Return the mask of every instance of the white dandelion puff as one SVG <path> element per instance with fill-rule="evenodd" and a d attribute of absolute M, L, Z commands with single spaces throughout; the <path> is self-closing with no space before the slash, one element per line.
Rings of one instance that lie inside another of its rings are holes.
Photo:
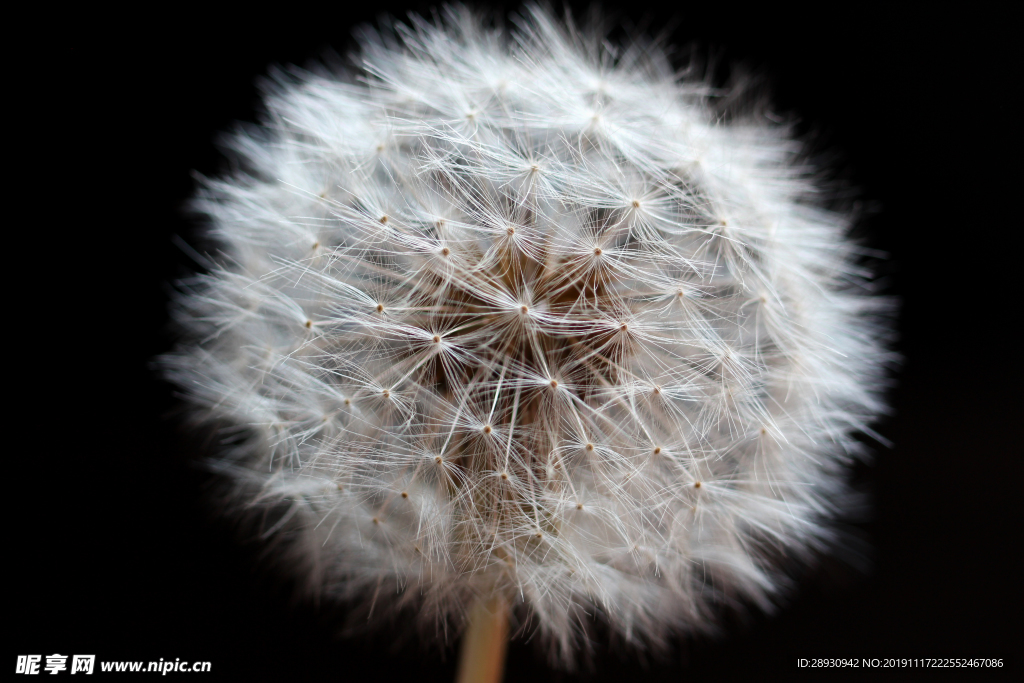
<path fill-rule="evenodd" d="M 361 74 L 275 71 L 267 81 L 264 131 L 238 131 L 230 144 L 245 168 L 221 179 L 202 178 L 196 201 L 222 251 L 207 273 L 182 284 L 176 312 L 187 339 L 163 361 L 166 374 L 186 391 L 199 416 L 230 431 L 218 465 L 233 478 L 238 509 L 279 512 L 264 534 L 290 533 L 290 555 L 318 592 L 379 610 L 416 606 L 423 621 L 461 624 L 471 604 L 501 599 L 568 663 L 598 614 L 614 634 L 639 647 L 661 646 L 672 633 L 707 630 L 721 607 L 767 602 L 784 582 L 778 560 L 825 548 L 845 485 L 845 467 L 860 451 L 854 438 L 883 409 L 883 301 L 870 296 L 855 247 L 845 237 L 849 218 L 815 206 L 813 184 L 787 127 L 763 119 L 715 116 L 705 83 L 677 75 L 660 47 L 640 41 L 619 50 L 534 8 L 518 19 L 511 35 L 486 26 L 463 8 L 446 8 L 435 25 L 419 19 L 362 33 Z"/>

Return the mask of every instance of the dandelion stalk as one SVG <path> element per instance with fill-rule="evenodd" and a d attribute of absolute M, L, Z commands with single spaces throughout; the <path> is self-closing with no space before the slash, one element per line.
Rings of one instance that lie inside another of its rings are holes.
<path fill-rule="evenodd" d="M 502 683 L 508 636 L 509 607 L 507 599 L 498 593 L 487 599 L 477 599 L 470 610 L 469 621 L 464 633 L 460 651 L 456 683 Z"/>

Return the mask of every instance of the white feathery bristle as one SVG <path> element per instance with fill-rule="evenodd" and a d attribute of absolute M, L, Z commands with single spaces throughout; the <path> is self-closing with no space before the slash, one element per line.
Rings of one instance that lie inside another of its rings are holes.
<path fill-rule="evenodd" d="M 595 614 L 625 641 L 643 647 L 662 645 L 672 633 L 709 629 L 721 607 L 768 600 L 785 583 L 779 562 L 824 548 L 845 489 L 846 467 L 859 452 L 854 437 L 884 408 L 881 300 L 866 295 L 866 277 L 845 234 L 849 218 L 815 206 L 815 188 L 788 127 L 752 117 L 723 120 L 711 111 L 706 83 L 678 76 L 660 47 L 640 40 L 614 53 L 602 40 L 534 8 L 518 19 L 511 35 L 490 28 L 464 8 L 447 8 L 435 25 L 418 18 L 362 34 L 362 74 L 275 71 L 265 85 L 267 117 L 261 129 L 237 132 L 229 145 L 243 168 L 222 179 L 203 178 L 195 205 L 209 220 L 223 254 L 209 272 L 182 284 L 177 311 L 188 338 L 163 361 L 167 375 L 187 392 L 198 416 L 228 430 L 219 467 L 232 476 L 235 508 L 272 513 L 266 534 L 288 534 L 288 561 L 323 594 L 381 609 L 415 606 L 424 622 L 459 624 L 471 600 L 500 592 L 514 602 L 518 623 L 536 629 L 564 662 L 583 645 Z"/>

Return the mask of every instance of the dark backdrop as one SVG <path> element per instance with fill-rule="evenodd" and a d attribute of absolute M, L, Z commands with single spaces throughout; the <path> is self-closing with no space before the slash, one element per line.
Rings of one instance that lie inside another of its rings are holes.
<path fill-rule="evenodd" d="M 259 105 L 254 80 L 272 63 L 303 63 L 330 47 L 345 54 L 352 25 L 411 5 L 391 1 L 319 8 L 293 5 L 215 15 L 201 8 L 53 14 L 53 26 L 14 69 L 35 94 L 37 117 L 14 135 L 57 142 L 40 146 L 26 187 L 37 196 L 21 225 L 34 227 L 19 258 L 14 300 L 25 305 L 9 389 L 8 427 L 17 446 L 7 453 L 11 504 L 5 620 L 13 629 L 7 665 L 19 654 L 94 653 L 102 660 L 209 659 L 215 678 L 451 681 L 455 659 L 409 645 L 395 649 L 386 633 L 366 638 L 338 639 L 338 611 L 293 599 L 293 586 L 259 560 L 259 544 L 243 541 L 204 504 L 209 475 L 194 465 L 195 439 L 166 417 L 176 407 L 170 388 L 155 379 L 148 362 L 171 345 L 165 311 L 169 283 L 193 267 L 171 238 L 194 239 L 195 227 L 180 210 L 193 188 L 190 170 L 215 175 L 223 162 L 211 140 L 235 120 L 254 120 Z M 867 244 L 890 253 L 887 290 L 901 297 L 898 386 L 890 395 L 895 414 L 877 426 L 894 445 L 855 473 L 874 501 L 872 517 L 854 526 L 871 550 L 867 572 L 827 559 L 806 574 L 801 588 L 775 616 L 758 615 L 730 624 L 727 638 L 681 642 L 672 659 L 643 671 L 630 656 L 600 654 L 587 677 L 553 673 L 529 645 L 512 645 L 506 681 L 729 680 L 802 675 L 795 662 L 800 657 L 1005 657 L 1004 673 L 1019 666 L 1020 607 L 1021 386 L 1020 288 L 1020 214 L 1010 215 L 1010 203 L 1020 199 L 1019 129 L 1009 103 L 1020 78 L 1011 66 L 1010 17 L 973 3 L 951 16 L 853 4 L 809 14 L 766 3 L 753 10 L 728 2 L 712 7 L 677 8 L 673 42 L 695 42 L 722 65 L 743 63 L 770 82 L 777 109 L 798 116 L 814 150 L 830 156 L 841 180 L 875 211 L 857 225 Z M 658 31 L 674 15 L 668 8 L 638 2 L 606 5 Z"/>

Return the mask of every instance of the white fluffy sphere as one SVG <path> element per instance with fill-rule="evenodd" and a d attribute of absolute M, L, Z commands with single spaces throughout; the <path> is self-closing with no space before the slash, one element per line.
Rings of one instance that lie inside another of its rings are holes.
<path fill-rule="evenodd" d="M 203 180 L 196 206 L 208 216 L 222 255 L 208 273 L 183 284 L 177 312 L 188 337 L 163 363 L 202 415 L 230 434 L 219 466 L 234 478 L 237 508 L 272 511 L 266 533 L 286 533 L 290 562 L 326 595 L 389 607 L 416 606 L 423 620 L 460 619 L 471 599 L 503 592 L 564 658 L 572 655 L 596 612 L 625 640 L 655 645 L 674 631 L 706 629 L 721 604 L 764 600 L 780 586 L 779 560 L 824 546 L 855 448 L 853 437 L 882 409 L 878 301 L 866 295 L 844 217 L 815 206 L 815 190 L 787 128 L 757 118 L 720 120 L 709 107 L 706 84 L 678 77 L 659 47 L 639 42 L 617 52 L 538 11 L 527 13 L 511 36 L 488 30 L 464 10 L 447 10 L 437 26 L 418 20 L 363 37 L 363 73 L 326 75 L 291 70 L 268 81 L 265 124 L 232 138 L 241 168 L 228 178 Z"/>

